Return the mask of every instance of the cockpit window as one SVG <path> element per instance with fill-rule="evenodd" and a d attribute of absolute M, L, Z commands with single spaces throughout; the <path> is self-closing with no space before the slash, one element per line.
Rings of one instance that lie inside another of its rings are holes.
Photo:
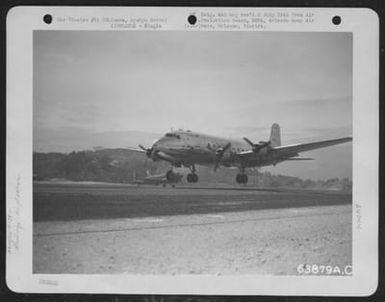
<path fill-rule="evenodd" d="M 180 135 L 179 135 L 175 133 L 166 133 L 165 136 L 168 137 L 174 137 L 178 139 L 180 139 Z"/>

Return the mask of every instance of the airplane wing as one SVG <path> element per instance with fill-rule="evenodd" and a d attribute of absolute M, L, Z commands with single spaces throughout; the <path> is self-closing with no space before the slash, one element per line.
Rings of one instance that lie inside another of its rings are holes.
<path fill-rule="evenodd" d="M 282 146 L 275 147 L 271 150 L 274 152 L 285 153 L 294 153 L 294 154 L 298 153 L 331 146 L 343 143 L 352 141 L 352 137 L 343 137 L 345 138 L 340 138 L 336 139 L 320 141 L 316 142 L 300 144 L 297 144 Z"/>
<path fill-rule="evenodd" d="M 128 150 L 140 153 L 146 153 L 146 151 L 138 148 L 127 147 L 124 149 Z"/>
<path fill-rule="evenodd" d="M 247 167 L 260 166 L 266 166 L 275 164 L 283 161 L 290 160 L 312 160 L 309 158 L 297 158 L 298 153 L 331 146 L 343 143 L 352 141 L 352 137 L 344 137 L 342 138 L 306 143 L 272 147 L 263 152 L 255 152 L 251 150 L 240 153 L 236 155 L 239 156 L 239 159 L 243 165 Z"/>
<path fill-rule="evenodd" d="M 147 149 L 143 147 L 139 148 L 126 147 L 125 149 L 131 151 L 139 153 L 144 154 L 151 157 L 154 160 L 163 160 L 169 162 L 173 164 L 179 164 L 175 162 L 174 158 L 168 155 L 163 152 L 157 151 L 152 154 L 151 153 L 150 148 Z M 152 155 L 149 155 L 149 151 L 150 153 Z"/>

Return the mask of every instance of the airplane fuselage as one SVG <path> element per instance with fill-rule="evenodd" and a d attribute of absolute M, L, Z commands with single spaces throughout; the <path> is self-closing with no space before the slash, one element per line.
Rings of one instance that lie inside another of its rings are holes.
<path fill-rule="evenodd" d="M 231 163 L 231 154 L 243 152 L 249 149 L 249 146 L 245 142 L 222 138 L 199 133 L 187 131 L 175 131 L 177 132 L 168 133 L 163 137 L 154 142 L 152 147 L 154 156 L 159 153 L 160 158 L 163 154 L 170 157 L 177 163 L 188 166 L 194 164 L 207 165 L 214 163 L 216 156 L 216 150 L 224 146 L 229 143 L 231 144 L 222 160 L 222 165 L 227 166 Z"/>
<path fill-rule="evenodd" d="M 215 136 L 188 131 L 176 131 L 167 134 L 163 137 L 155 141 L 153 145 L 153 160 L 157 158 L 173 162 L 178 166 L 182 165 L 189 166 L 194 164 L 203 165 L 213 165 L 216 159 L 218 148 L 222 148 L 230 143 L 230 147 L 225 152 L 221 161 L 221 165 L 228 167 L 233 166 L 246 168 L 247 167 L 265 166 L 283 161 L 277 158 L 272 154 L 268 154 L 268 147 L 260 150 L 257 156 L 255 155 L 247 160 L 243 160 L 236 155 L 250 150 L 250 146 L 246 142 L 232 139 L 227 139 Z M 297 154 L 293 153 L 289 156 L 294 156 Z"/>

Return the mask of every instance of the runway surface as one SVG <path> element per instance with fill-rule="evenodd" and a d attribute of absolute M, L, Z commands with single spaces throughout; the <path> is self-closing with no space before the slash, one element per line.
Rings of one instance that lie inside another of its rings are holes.
<path fill-rule="evenodd" d="M 100 184 L 63 184 L 35 183 L 33 206 L 34 213 L 33 236 L 33 273 L 74 274 L 154 274 L 158 275 L 197 274 L 231 275 L 240 274 L 263 274 L 296 275 L 298 264 L 338 265 L 341 269 L 352 264 L 352 217 L 351 194 L 339 192 L 267 189 L 258 189 L 247 187 L 219 188 L 198 186 L 171 188 Z"/>
<path fill-rule="evenodd" d="M 235 187 L 231 188 L 221 187 L 185 187 L 169 188 L 145 186 L 139 187 L 127 185 L 59 184 L 35 183 L 33 195 L 33 221 L 69 221 L 91 219 L 107 219 L 145 217 L 218 213 L 223 212 L 236 212 L 269 209 L 307 207 L 351 204 L 352 197 L 350 193 L 334 191 L 316 191 L 273 189 L 258 189 L 247 187 Z"/>

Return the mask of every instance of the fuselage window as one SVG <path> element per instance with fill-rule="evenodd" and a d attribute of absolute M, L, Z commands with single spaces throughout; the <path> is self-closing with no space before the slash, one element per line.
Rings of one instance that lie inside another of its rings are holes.
<path fill-rule="evenodd" d="M 165 137 L 171 137 L 169 138 L 173 137 L 179 139 L 180 139 L 180 135 L 178 135 L 174 133 L 167 133 L 166 132 Z"/>

